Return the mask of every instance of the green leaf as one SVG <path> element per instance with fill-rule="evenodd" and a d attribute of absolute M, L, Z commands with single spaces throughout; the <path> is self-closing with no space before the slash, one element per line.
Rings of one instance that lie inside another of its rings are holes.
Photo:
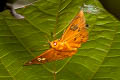
<path fill-rule="evenodd" d="M 12 17 L 7 11 L 0 13 L 0 80 L 120 80 L 120 62 L 119 64 L 120 58 L 120 30 L 119 25 L 120 27 L 120 22 L 116 20 L 113 16 L 104 10 L 100 3 L 96 0 L 41 0 L 37 0 L 39 1 L 32 5 L 22 9 L 17 10 L 18 13 L 20 13 L 25 16 L 25 20 L 17 20 Z M 80 11 L 80 7 L 84 7 L 85 16 L 86 18 L 87 24 L 89 24 L 89 38 L 88 42 L 84 43 L 77 53 L 71 58 L 68 58 L 64 60 L 55 61 L 41 65 L 23 66 L 25 62 L 26 62 L 39 55 L 47 49 L 49 49 L 48 39 L 51 41 L 57 38 L 60 38 L 62 34 L 65 29 L 69 24 L 76 14 Z"/>

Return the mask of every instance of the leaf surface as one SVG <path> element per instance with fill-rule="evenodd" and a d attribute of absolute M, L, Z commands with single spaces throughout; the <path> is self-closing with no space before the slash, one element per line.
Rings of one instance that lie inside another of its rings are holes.
<path fill-rule="evenodd" d="M 17 20 L 12 17 L 7 11 L 0 13 L 0 80 L 120 80 L 119 73 L 120 75 L 120 45 L 119 47 L 120 41 L 120 30 L 119 25 L 120 27 L 120 22 L 116 20 L 113 16 L 106 12 L 98 1 L 93 0 L 93 1 L 89 0 L 83 1 L 85 0 L 37 0 L 39 1 L 32 5 L 22 9 L 17 10 L 18 13 L 20 13 L 25 16 L 25 20 Z M 71 58 L 68 58 L 64 60 L 56 61 L 49 63 L 41 65 L 23 66 L 26 61 L 30 60 L 36 56 L 39 55 L 47 49 L 49 49 L 48 39 L 51 41 L 57 38 L 60 38 L 62 34 L 65 29 L 69 24 L 76 14 L 80 11 L 80 7 L 84 5 L 84 9 L 86 20 L 89 25 L 89 38 L 88 42 L 83 44 L 81 48 L 79 49 L 78 53 Z"/>

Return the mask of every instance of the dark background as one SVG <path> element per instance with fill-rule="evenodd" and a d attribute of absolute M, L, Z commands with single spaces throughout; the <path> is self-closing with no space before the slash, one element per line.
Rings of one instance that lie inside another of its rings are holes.
<path fill-rule="evenodd" d="M 105 9 L 112 14 L 118 19 L 120 20 L 120 0 L 99 0 L 102 4 Z"/>

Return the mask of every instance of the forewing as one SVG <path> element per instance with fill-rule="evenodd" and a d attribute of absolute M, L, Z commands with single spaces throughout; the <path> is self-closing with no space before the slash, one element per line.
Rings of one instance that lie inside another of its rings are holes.
<path fill-rule="evenodd" d="M 66 41 L 72 38 L 78 34 L 79 34 L 79 31 L 86 26 L 85 24 L 85 20 L 83 11 L 81 10 L 77 15 L 72 21 L 69 25 L 65 32 L 64 33 L 61 38 L 61 41 Z"/>
<path fill-rule="evenodd" d="M 88 38 L 88 30 L 86 28 L 82 28 L 79 33 L 80 34 L 77 34 L 72 38 L 67 41 L 67 42 L 71 42 L 75 43 L 80 42 L 86 42 Z"/>
<path fill-rule="evenodd" d="M 59 60 L 63 59 L 67 57 L 70 57 L 78 51 L 72 51 L 66 52 L 68 51 L 64 52 L 66 51 L 62 52 L 64 51 L 57 51 L 52 48 L 48 50 L 43 53 L 39 56 L 38 56 L 30 61 L 24 64 L 27 65 L 38 64 L 42 64 L 48 62 Z"/>
<path fill-rule="evenodd" d="M 79 34 L 76 35 L 72 38 L 68 40 L 67 41 L 67 42 L 69 45 L 70 46 L 73 48 L 79 48 L 80 47 L 82 43 L 86 42 L 88 39 L 88 32 L 86 28 L 82 28 L 79 33 Z"/>

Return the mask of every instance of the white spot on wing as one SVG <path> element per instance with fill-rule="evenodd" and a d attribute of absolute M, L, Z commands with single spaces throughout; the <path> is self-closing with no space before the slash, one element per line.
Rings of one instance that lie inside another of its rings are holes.
<path fill-rule="evenodd" d="M 36 59 L 40 62 L 42 60 L 46 60 L 46 58 L 38 58 Z"/>
<path fill-rule="evenodd" d="M 46 60 L 46 58 L 42 58 L 42 60 Z"/>
<path fill-rule="evenodd" d="M 43 60 L 41 58 L 37 58 L 38 62 L 39 61 Z"/>

